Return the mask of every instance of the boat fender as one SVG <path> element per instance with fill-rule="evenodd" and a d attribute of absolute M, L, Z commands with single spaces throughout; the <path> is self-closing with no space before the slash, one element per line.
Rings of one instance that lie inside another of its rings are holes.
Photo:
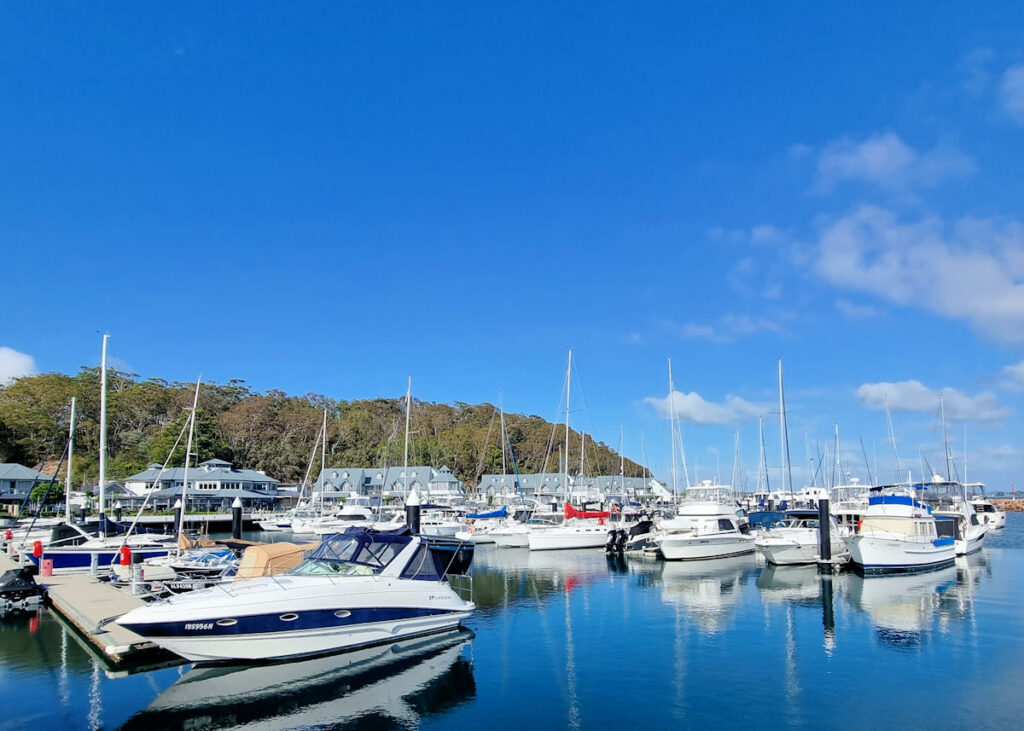
<path fill-rule="evenodd" d="M 857 529 L 857 533 L 860 533 L 863 524 L 863 520 L 858 520 L 856 528 Z"/>
<path fill-rule="evenodd" d="M 120 555 L 120 565 L 125 566 L 131 565 L 132 561 L 132 553 L 131 548 L 127 545 L 123 545 L 120 549 L 119 553 Z"/>
<path fill-rule="evenodd" d="M 33 556 L 37 557 L 41 557 L 43 553 L 42 546 L 42 542 L 38 540 L 33 542 Z"/>
<path fill-rule="evenodd" d="M 5 541 L 11 541 L 13 538 L 13 533 L 11 529 L 7 529 L 4 535 Z"/>

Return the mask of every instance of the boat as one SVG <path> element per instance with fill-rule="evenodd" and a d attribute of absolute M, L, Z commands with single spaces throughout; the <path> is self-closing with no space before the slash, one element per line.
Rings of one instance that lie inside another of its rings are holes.
<path fill-rule="evenodd" d="M 933 515 L 937 520 L 948 519 L 953 520 L 955 528 L 953 533 L 956 556 L 968 555 L 981 549 L 988 531 L 988 525 L 981 520 L 968 499 L 965 486 L 959 482 L 944 480 L 939 475 L 933 475 L 932 481 L 916 485 L 914 489 L 918 500 L 929 506 Z"/>
<path fill-rule="evenodd" d="M 118 618 L 117 623 L 161 647 L 194 662 L 279 660 L 327 653 L 455 628 L 474 611 L 475 605 L 455 591 L 446 576 L 465 574 L 472 560 L 473 544 L 413 534 L 408 529 L 395 533 L 360 531 L 329 536 L 300 564 L 285 574 L 251 579 L 184 594 L 137 608 Z"/>
<path fill-rule="evenodd" d="M 755 552 L 754 537 L 741 529 L 738 511 L 731 497 L 731 489 L 727 486 L 705 482 L 701 486 L 687 488 L 684 502 L 678 510 L 676 517 L 662 521 L 654 541 L 665 560 L 704 560 L 738 556 Z"/>
<path fill-rule="evenodd" d="M 929 571 L 952 564 L 955 557 L 954 523 L 952 519 L 936 520 L 929 506 L 917 500 L 905 485 L 871 487 L 867 508 L 861 520 L 858 534 L 842 537 L 855 567 L 867 574 Z"/>
<path fill-rule="evenodd" d="M 609 539 L 609 526 L 604 522 L 612 515 L 608 511 L 591 511 L 577 510 L 566 501 L 564 508 L 564 520 L 562 524 L 541 531 L 531 531 L 527 533 L 528 546 L 531 551 L 595 548 L 605 547 Z"/>
<path fill-rule="evenodd" d="M 89 571 L 94 567 L 98 572 L 105 573 L 110 571 L 113 564 L 120 561 L 123 548 L 127 548 L 133 560 L 140 561 L 166 556 L 176 548 L 176 536 L 159 534 L 109 535 L 94 536 L 87 533 L 78 526 L 71 524 L 57 527 L 66 536 L 70 530 L 72 536 L 56 541 L 52 541 L 46 546 L 39 544 L 28 554 L 31 562 L 41 571 L 44 561 L 52 561 L 52 571 L 56 575 Z M 105 520 L 104 524 L 109 528 L 118 524 Z"/>
<path fill-rule="evenodd" d="M 479 513 L 471 513 L 466 515 L 466 523 L 465 530 L 456 532 L 454 537 L 460 540 L 472 540 L 476 545 L 496 543 L 490 532 L 504 524 L 509 515 L 507 507 L 503 505 L 500 509 Z"/>
<path fill-rule="evenodd" d="M 785 512 L 783 519 L 761 532 L 755 539 L 755 547 L 765 558 L 769 564 L 784 565 L 816 563 L 820 558 L 820 549 L 819 510 L 793 509 Z M 846 547 L 840 535 L 838 523 L 834 517 L 830 515 L 830 535 L 831 557 L 834 560 L 847 555 Z"/>
<path fill-rule="evenodd" d="M 983 483 L 966 483 L 964 487 L 969 489 L 970 503 L 980 520 L 991 529 L 1001 529 L 1006 527 L 1006 512 L 1000 509 L 985 496 Z"/>

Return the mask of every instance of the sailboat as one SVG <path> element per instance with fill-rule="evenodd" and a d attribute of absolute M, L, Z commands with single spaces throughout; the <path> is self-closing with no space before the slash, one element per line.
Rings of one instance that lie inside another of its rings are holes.
<path fill-rule="evenodd" d="M 539 530 L 532 530 L 527 533 L 528 545 L 531 551 L 591 548 L 600 548 L 605 546 L 608 541 L 609 528 L 603 522 L 610 517 L 610 512 L 577 510 L 570 503 L 570 493 L 568 468 L 569 460 L 571 383 L 572 353 L 570 348 L 567 378 L 565 425 L 566 432 L 565 447 L 565 470 L 563 475 L 565 496 L 563 521 L 561 525 Z"/>

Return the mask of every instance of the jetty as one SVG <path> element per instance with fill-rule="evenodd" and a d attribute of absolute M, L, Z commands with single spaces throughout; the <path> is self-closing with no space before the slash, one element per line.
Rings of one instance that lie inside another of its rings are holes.
<path fill-rule="evenodd" d="M 48 577 L 36 576 L 35 581 L 46 591 L 47 603 L 81 635 L 109 663 L 116 666 L 136 657 L 140 653 L 151 651 L 162 652 L 154 644 L 113 622 L 118 617 L 130 610 L 143 605 L 143 601 L 126 591 L 99 580 L 88 574 L 70 574 Z M 21 567 L 5 554 L 0 554 L 0 573 Z"/>

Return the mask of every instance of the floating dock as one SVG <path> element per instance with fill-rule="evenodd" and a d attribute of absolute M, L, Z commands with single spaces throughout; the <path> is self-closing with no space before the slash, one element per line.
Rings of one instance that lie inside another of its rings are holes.
<path fill-rule="evenodd" d="M 88 574 L 70 574 L 50 577 L 36 576 L 36 582 L 46 591 L 48 603 L 105 657 L 115 664 L 123 663 L 137 653 L 158 649 L 154 644 L 113 622 L 118 617 L 132 609 L 143 605 L 143 601 L 124 590 L 98 580 Z M 18 564 L 8 556 L 0 553 L 0 573 L 10 569 L 19 568 Z"/>

